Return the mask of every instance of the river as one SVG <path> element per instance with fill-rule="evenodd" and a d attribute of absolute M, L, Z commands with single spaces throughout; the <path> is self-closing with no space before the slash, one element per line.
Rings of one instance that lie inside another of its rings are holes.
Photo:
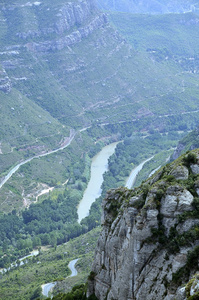
<path fill-rule="evenodd" d="M 98 154 L 93 157 L 91 165 L 91 175 L 90 180 L 86 189 L 84 193 L 83 197 L 78 206 L 78 222 L 80 223 L 82 219 L 88 216 L 90 207 L 95 200 L 97 198 L 100 196 L 102 191 L 101 186 L 103 182 L 103 176 L 104 172 L 108 170 L 108 160 L 110 156 L 114 153 L 116 146 L 119 142 L 115 142 L 108 145 L 104 147 L 103 148 Z"/>
<path fill-rule="evenodd" d="M 70 135 L 67 141 L 60 147 L 54 150 L 38 155 L 37 155 L 26 160 L 18 164 L 10 170 L 8 174 L 5 177 L 0 183 L 0 190 L 2 187 L 12 176 L 20 167 L 21 166 L 35 159 L 49 155 L 57 152 L 61 150 L 62 150 L 70 145 L 72 141 L 76 134 L 74 130 L 71 130 Z"/>
<path fill-rule="evenodd" d="M 135 182 L 136 178 L 138 174 L 142 169 L 145 163 L 151 160 L 151 158 L 152 160 L 154 156 L 152 156 L 141 163 L 136 167 L 132 170 L 126 182 L 125 187 L 126 187 L 130 189 L 132 188 Z"/>

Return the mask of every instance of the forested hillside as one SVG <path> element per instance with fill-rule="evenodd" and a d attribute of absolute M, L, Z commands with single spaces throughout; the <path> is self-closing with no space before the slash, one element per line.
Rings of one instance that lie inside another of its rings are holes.
<path fill-rule="evenodd" d="M 172 13 L 182 13 L 191 11 L 195 11 L 198 7 L 198 3 L 195 2 L 197 1 L 189 0 L 176 0 L 172 1 L 158 0 L 148 0 L 144 1 L 134 0 L 113 0 L 115 1 L 109 0 L 97 0 L 98 6 L 102 9 L 114 11 L 126 12 L 135 13 L 159 14 Z"/>
<path fill-rule="evenodd" d="M 68 140 L 70 128 L 78 130 L 99 124 L 98 137 L 115 135 L 120 136 L 123 129 L 127 131 L 129 126 L 134 130 L 157 130 L 162 132 L 191 129 L 198 123 L 198 80 L 197 57 L 198 49 L 194 39 L 198 37 L 197 15 L 193 14 L 174 15 L 169 17 L 169 21 L 164 18 L 148 19 L 125 15 L 122 17 L 115 15 L 109 17 L 98 10 L 93 1 L 63 1 L 27 2 L 21 0 L 1 3 L 0 20 L 0 39 L 1 51 L 0 55 L 1 73 L 1 153 L 0 158 L 2 179 L 7 174 L 9 169 L 18 162 L 35 155 L 59 148 Z M 86 132 L 80 132 L 74 140 L 79 136 L 78 146 L 75 152 L 76 158 L 64 150 L 52 159 L 48 156 L 40 159 L 43 168 L 38 171 L 36 159 L 22 168 L 23 172 L 0 190 L 3 202 L 8 197 L 19 199 L 22 193 L 30 200 L 35 194 L 35 190 L 41 189 L 41 184 L 54 185 L 67 180 L 70 170 L 63 174 L 73 159 L 78 160 L 87 147 L 93 143 L 93 135 L 85 140 Z M 24 174 L 27 180 L 17 185 L 18 180 L 24 181 Z M 171 43 L 171 31 L 174 33 Z M 17 207 L 22 205 L 21 199 Z M 16 207 L 11 204 L 11 210 Z M 60 160 L 65 167 L 61 167 Z M 120 27 L 120 33 L 116 30 Z"/>

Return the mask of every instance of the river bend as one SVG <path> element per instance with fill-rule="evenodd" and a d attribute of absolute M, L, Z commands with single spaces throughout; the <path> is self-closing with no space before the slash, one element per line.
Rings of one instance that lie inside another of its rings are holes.
<path fill-rule="evenodd" d="M 84 193 L 83 197 L 78 206 L 78 222 L 80 223 L 82 219 L 89 215 L 89 210 L 93 202 L 99 197 L 100 197 L 102 191 L 101 186 L 103 182 L 103 175 L 108 169 L 108 160 L 110 156 L 114 153 L 116 146 L 119 142 L 115 142 L 108 145 L 102 148 L 102 149 L 98 154 L 93 157 L 91 165 L 91 175 L 90 180 L 86 189 Z"/>

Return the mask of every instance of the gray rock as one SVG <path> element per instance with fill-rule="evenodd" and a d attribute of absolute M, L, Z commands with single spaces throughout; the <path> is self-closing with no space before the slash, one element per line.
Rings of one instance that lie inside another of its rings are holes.
<path fill-rule="evenodd" d="M 131 197 L 128 204 L 124 201 L 121 208 L 123 213 L 119 212 L 115 219 L 112 218 L 111 213 L 108 213 L 111 201 L 121 201 L 122 197 L 120 193 L 112 191 L 103 202 L 103 229 L 99 239 L 92 270 L 96 274 L 93 281 L 89 281 L 87 296 L 94 293 L 99 300 L 123 299 L 126 300 L 130 299 L 145 300 L 163 299 L 172 300 L 177 299 L 184 300 L 184 290 L 179 289 L 179 291 L 169 290 L 168 283 L 172 281 L 172 275 L 185 265 L 188 251 L 192 249 L 188 247 L 181 248 L 179 253 L 175 254 L 168 254 L 167 250 L 159 248 L 158 240 L 152 236 L 152 229 L 159 229 L 159 212 L 163 217 L 162 222 L 165 227 L 165 232 L 168 236 L 170 230 L 177 222 L 177 216 L 182 213 L 193 209 L 192 205 L 193 197 L 190 192 L 178 184 L 168 187 L 164 195 L 160 200 L 160 209 L 156 205 L 156 194 L 158 189 L 162 183 L 158 181 L 158 187 L 154 186 L 148 194 L 144 206 L 140 211 L 133 207 L 135 202 L 144 199 L 142 194 Z M 184 232 L 188 230 L 195 224 L 194 220 L 186 220 L 180 229 L 180 225 L 176 228 L 180 232 Z M 183 168 L 179 168 L 176 174 L 185 174 L 181 177 L 186 178 L 187 171 Z"/>
<path fill-rule="evenodd" d="M 198 175 L 199 173 L 199 165 L 197 164 L 192 164 L 190 167 L 192 171 L 193 174 Z"/>
<path fill-rule="evenodd" d="M 198 277 L 197 275 L 194 279 L 194 281 L 192 283 L 190 291 L 190 296 L 192 296 L 196 293 L 199 292 L 199 279 L 196 277 Z"/>
<path fill-rule="evenodd" d="M 7 75 L 6 71 L 3 69 L 1 69 L 0 72 L 0 90 L 4 92 L 4 93 L 8 93 L 10 92 L 12 87 L 11 82 L 8 76 Z"/>
<path fill-rule="evenodd" d="M 179 186 L 172 186 L 167 189 L 167 190 L 165 198 L 162 199 L 161 204 L 160 212 L 163 216 L 163 225 L 165 226 L 166 230 L 166 234 L 168 235 L 171 228 L 172 227 L 177 223 L 177 218 L 175 217 L 183 212 L 193 210 L 191 204 L 193 201 L 193 195 L 187 190 L 183 189 Z"/>
<path fill-rule="evenodd" d="M 181 143 L 179 143 L 172 156 L 172 160 L 176 160 L 182 153 L 185 148 L 185 145 Z"/>
<path fill-rule="evenodd" d="M 187 299 L 186 296 L 186 292 L 185 287 L 179 287 L 181 288 L 177 288 L 179 289 L 177 290 L 175 299 L 178 300 L 186 300 Z"/>
<path fill-rule="evenodd" d="M 189 230 L 193 227 L 197 225 L 199 225 L 199 220 L 189 219 L 187 220 L 182 224 L 179 224 L 176 228 L 179 233 L 179 234 L 183 234 L 185 232 Z"/>
<path fill-rule="evenodd" d="M 189 173 L 188 169 L 184 166 L 180 165 L 178 166 L 174 169 L 171 171 L 170 175 L 172 175 L 178 180 L 184 180 L 188 179 Z"/>

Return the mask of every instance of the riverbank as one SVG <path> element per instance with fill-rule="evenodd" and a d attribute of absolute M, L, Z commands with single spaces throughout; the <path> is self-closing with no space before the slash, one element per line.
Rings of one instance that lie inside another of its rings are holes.
<path fill-rule="evenodd" d="M 153 159 L 155 157 L 153 156 L 149 158 L 140 163 L 139 165 L 134 168 L 133 169 L 130 174 L 126 182 L 125 187 L 129 188 L 130 189 L 132 188 L 135 183 L 136 179 L 136 178 L 138 174 L 142 169 L 146 162 L 147 162 Z"/>
<path fill-rule="evenodd" d="M 102 148 L 102 149 L 98 154 L 93 157 L 91 165 L 91 173 L 90 180 L 86 189 L 84 193 L 83 197 L 78 206 L 77 213 L 78 211 L 78 222 L 80 223 L 82 219 L 89 215 L 89 210 L 93 202 L 99 197 L 100 197 L 102 191 L 101 186 L 103 182 L 103 175 L 108 169 L 108 161 L 109 157 L 113 154 L 118 143 L 119 142 L 114 142 Z"/>

